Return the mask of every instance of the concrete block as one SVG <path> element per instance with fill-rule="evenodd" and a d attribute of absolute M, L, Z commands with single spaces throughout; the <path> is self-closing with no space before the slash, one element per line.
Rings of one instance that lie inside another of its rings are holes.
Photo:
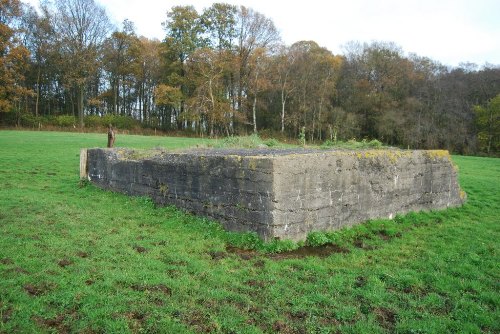
<path fill-rule="evenodd" d="M 279 239 L 304 240 L 311 231 L 329 231 L 377 218 L 388 218 L 411 211 L 442 209 L 462 205 L 466 194 L 459 187 L 456 170 L 447 151 L 410 151 L 393 149 L 352 151 L 344 150 L 315 150 L 305 149 L 269 150 L 265 149 L 249 150 L 190 150 L 182 151 L 115 149 L 83 149 L 81 154 L 86 154 L 86 166 L 80 167 L 87 172 L 89 180 L 100 187 L 133 195 L 149 196 L 159 205 L 174 205 L 196 214 L 219 220 L 226 229 L 233 231 L 255 231 L 264 240 Z"/>

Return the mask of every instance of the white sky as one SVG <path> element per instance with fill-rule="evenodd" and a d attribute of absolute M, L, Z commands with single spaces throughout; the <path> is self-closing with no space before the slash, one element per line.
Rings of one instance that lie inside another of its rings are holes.
<path fill-rule="evenodd" d="M 165 34 L 160 23 L 166 20 L 166 13 L 172 7 L 178 5 L 193 5 L 200 12 L 214 2 L 222 2 L 249 7 L 272 19 L 279 30 L 283 40 L 288 45 L 301 40 L 313 40 L 337 54 L 342 53 L 342 46 L 349 41 L 370 42 L 375 40 L 396 42 L 407 53 L 411 52 L 437 60 L 446 65 L 456 66 L 462 62 L 472 62 L 482 66 L 486 62 L 500 66 L 500 0 L 494 0 L 304 0 L 300 1 L 254 0 L 221 0 L 217 1 L 201 0 L 94 0 L 105 7 L 112 21 L 118 26 L 126 18 L 134 22 L 138 34 L 151 38 L 163 39 Z M 23 1 L 36 4 L 39 0 L 25 0 Z"/>

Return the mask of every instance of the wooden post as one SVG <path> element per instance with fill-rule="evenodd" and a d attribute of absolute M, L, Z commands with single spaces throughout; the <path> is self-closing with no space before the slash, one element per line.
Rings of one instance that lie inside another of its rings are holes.
<path fill-rule="evenodd" d="M 81 149 L 80 154 L 80 179 L 85 179 L 88 177 L 87 162 L 87 149 Z"/>
<path fill-rule="evenodd" d="M 109 124 L 108 131 L 108 142 L 107 147 L 109 148 L 113 148 L 115 139 L 115 134 L 111 124 Z"/>

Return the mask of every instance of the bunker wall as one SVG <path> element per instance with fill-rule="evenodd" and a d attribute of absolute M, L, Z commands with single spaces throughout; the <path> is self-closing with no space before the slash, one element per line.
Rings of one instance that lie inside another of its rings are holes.
<path fill-rule="evenodd" d="M 147 196 L 151 197 L 155 203 L 162 205 L 174 205 L 194 213 L 212 218 L 220 221 L 226 229 L 234 231 L 255 231 L 263 238 L 271 238 L 269 227 L 272 223 L 272 194 L 268 191 L 272 182 L 272 161 L 253 157 L 196 155 L 179 153 L 160 153 L 147 157 L 135 157 L 133 151 L 114 149 L 89 149 L 87 155 L 88 178 L 100 187 L 132 195 Z"/>
<path fill-rule="evenodd" d="M 376 150 L 374 151 L 348 152 L 341 151 L 278 157 L 274 162 L 274 176 L 273 191 L 275 197 L 273 234 L 278 237 L 287 237 L 291 235 L 297 240 L 305 238 L 310 231 L 329 231 L 375 218 L 392 218 L 397 214 L 423 210 L 440 209 L 461 205 L 464 199 L 457 181 L 457 174 L 446 151 L 416 151 Z"/>
<path fill-rule="evenodd" d="M 274 238 L 304 240 L 310 231 L 329 231 L 376 218 L 391 218 L 398 214 L 414 211 L 438 209 L 461 205 L 465 196 L 457 183 L 457 173 L 446 151 L 413 151 L 391 150 L 357 151 L 310 151 L 240 154 L 236 151 L 212 152 L 145 152 L 120 149 L 89 149 L 87 153 L 87 177 L 100 187 L 133 195 L 149 196 L 159 205 L 174 205 L 196 214 L 219 220 L 226 229 L 233 231 L 253 231 L 266 241 Z"/>

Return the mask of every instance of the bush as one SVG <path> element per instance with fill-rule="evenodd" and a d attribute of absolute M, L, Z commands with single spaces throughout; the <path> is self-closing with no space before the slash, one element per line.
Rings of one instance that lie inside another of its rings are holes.
<path fill-rule="evenodd" d="M 383 143 L 375 139 L 370 141 L 363 139 L 362 141 L 358 141 L 354 139 L 351 139 L 346 142 L 340 141 L 336 141 L 326 140 L 319 148 L 325 149 L 334 148 L 357 149 L 365 149 L 369 148 L 374 149 L 379 149 L 384 147 Z"/>
<path fill-rule="evenodd" d="M 330 243 L 330 241 L 326 235 L 325 233 L 321 232 L 310 232 L 307 237 L 306 242 L 308 246 L 316 247 L 324 245 Z"/>
<path fill-rule="evenodd" d="M 231 246 L 242 249 L 249 250 L 253 250 L 258 248 L 262 246 L 262 242 L 258 236 L 257 233 L 253 232 L 238 233 L 232 232 L 228 232 L 224 235 L 226 236 L 226 240 Z"/>
<path fill-rule="evenodd" d="M 61 116 L 56 116 L 54 121 L 53 119 L 54 125 L 62 127 L 71 127 L 76 125 L 77 123 L 77 121 L 75 117 L 71 115 L 59 115 Z M 50 122 L 52 121 L 48 120 L 49 123 L 52 123 Z"/>
<path fill-rule="evenodd" d="M 375 139 L 373 140 L 369 141 L 367 145 L 372 148 L 380 148 L 384 145 L 381 142 Z"/>
<path fill-rule="evenodd" d="M 262 249 L 267 253 L 280 253 L 292 251 L 297 249 L 299 246 L 298 244 L 290 240 L 276 240 L 276 239 L 268 243 L 266 243 L 262 245 Z"/>
<path fill-rule="evenodd" d="M 102 117 L 95 115 L 89 115 L 90 116 L 86 116 L 84 119 L 85 126 L 90 127 L 101 127 L 103 126 Z"/>
<path fill-rule="evenodd" d="M 280 145 L 279 141 L 273 138 L 267 140 L 263 143 L 267 146 L 270 147 L 275 147 Z"/>
<path fill-rule="evenodd" d="M 20 125 L 24 127 L 38 127 L 42 120 L 41 117 L 37 117 L 34 115 L 30 113 L 22 113 L 20 116 Z"/>
<path fill-rule="evenodd" d="M 322 144 L 321 143 L 320 148 L 326 149 L 329 148 L 334 147 L 338 144 L 337 143 L 331 140 L 327 140 Z"/>

